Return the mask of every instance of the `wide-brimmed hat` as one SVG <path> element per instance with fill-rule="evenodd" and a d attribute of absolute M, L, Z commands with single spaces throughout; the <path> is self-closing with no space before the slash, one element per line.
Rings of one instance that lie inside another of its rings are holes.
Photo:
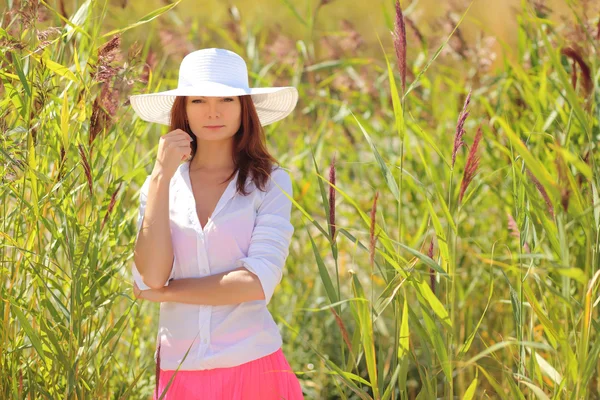
<path fill-rule="evenodd" d="M 298 91 L 294 86 L 251 88 L 249 86 L 247 66 L 243 58 L 229 50 L 217 48 L 206 48 L 189 53 L 182 60 L 179 71 L 178 85 L 176 89 L 148 94 L 133 95 L 129 97 L 132 107 L 141 119 L 166 125 L 170 125 L 170 115 L 172 106 L 177 96 L 215 96 L 220 97 L 250 95 L 255 106 L 261 125 L 264 126 L 282 119 L 289 115 L 295 107 L 298 99 Z"/>

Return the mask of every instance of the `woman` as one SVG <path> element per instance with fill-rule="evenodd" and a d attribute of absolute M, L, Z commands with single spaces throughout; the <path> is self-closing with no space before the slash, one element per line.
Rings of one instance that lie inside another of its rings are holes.
<path fill-rule="evenodd" d="M 135 298 L 160 303 L 160 315 L 157 352 L 157 383 L 154 398 L 158 398 L 169 385 L 164 399 L 303 399 L 302 390 L 283 353 L 281 335 L 267 307 L 275 288 L 279 284 L 294 228 L 290 222 L 292 187 L 290 176 L 267 151 L 262 127 L 288 116 L 297 104 L 298 94 L 295 87 L 249 88 L 246 64 L 240 56 L 228 50 L 211 48 L 195 51 L 185 56 L 180 66 L 178 88 L 169 91 L 130 97 L 132 107 L 142 120 L 169 125 L 170 131 L 161 137 L 154 169 L 142 185 L 133 268 Z"/>

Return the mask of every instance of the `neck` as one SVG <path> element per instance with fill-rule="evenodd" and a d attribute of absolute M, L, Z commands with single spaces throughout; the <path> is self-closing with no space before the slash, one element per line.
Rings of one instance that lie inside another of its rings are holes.
<path fill-rule="evenodd" d="M 215 171 L 234 170 L 235 166 L 232 154 L 233 154 L 233 138 L 230 139 L 214 141 L 216 140 L 206 141 L 199 140 L 194 158 L 190 162 L 190 170 L 202 170 L 208 172 Z"/>

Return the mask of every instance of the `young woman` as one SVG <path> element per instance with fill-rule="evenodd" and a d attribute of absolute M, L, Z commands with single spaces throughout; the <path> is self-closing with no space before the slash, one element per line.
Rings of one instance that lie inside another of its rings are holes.
<path fill-rule="evenodd" d="M 299 92 L 293 87 L 249 88 L 246 63 L 240 56 L 228 50 L 211 48 L 195 51 L 185 56 L 180 66 L 178 88 L 169 91 L 130 97 L 131 105 L 142 120 L 169 125 L 170 131 L 161 137 L 154 169 L 142 185 L 133 266 L 135 298 L 160 303 L 155 400 L 161 395 L 172 379 L 164 399 L 261 399 L 303 399 L 302 390 L 283 353 L 280 332 L 267 307 L 281 278 L 294 228 L 290 222 L 292 187 L 290 176 L 267 151 L 262 127 L 286 117 L 296 106 Z"/>

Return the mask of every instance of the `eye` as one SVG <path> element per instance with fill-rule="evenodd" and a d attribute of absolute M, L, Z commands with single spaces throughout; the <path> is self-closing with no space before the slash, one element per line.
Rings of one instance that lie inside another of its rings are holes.
<path fill-rule="evenodd" d="M 200 99 L 195 99 L 190 102 L 193 103 L 204 101 Z"/>
<path fill-rule="evenodd" d="M 232 98 L 228 98 L 230 97 L 226 98 L 225 97 L 224 101 L 234 101 L 234 99 Z"/>

